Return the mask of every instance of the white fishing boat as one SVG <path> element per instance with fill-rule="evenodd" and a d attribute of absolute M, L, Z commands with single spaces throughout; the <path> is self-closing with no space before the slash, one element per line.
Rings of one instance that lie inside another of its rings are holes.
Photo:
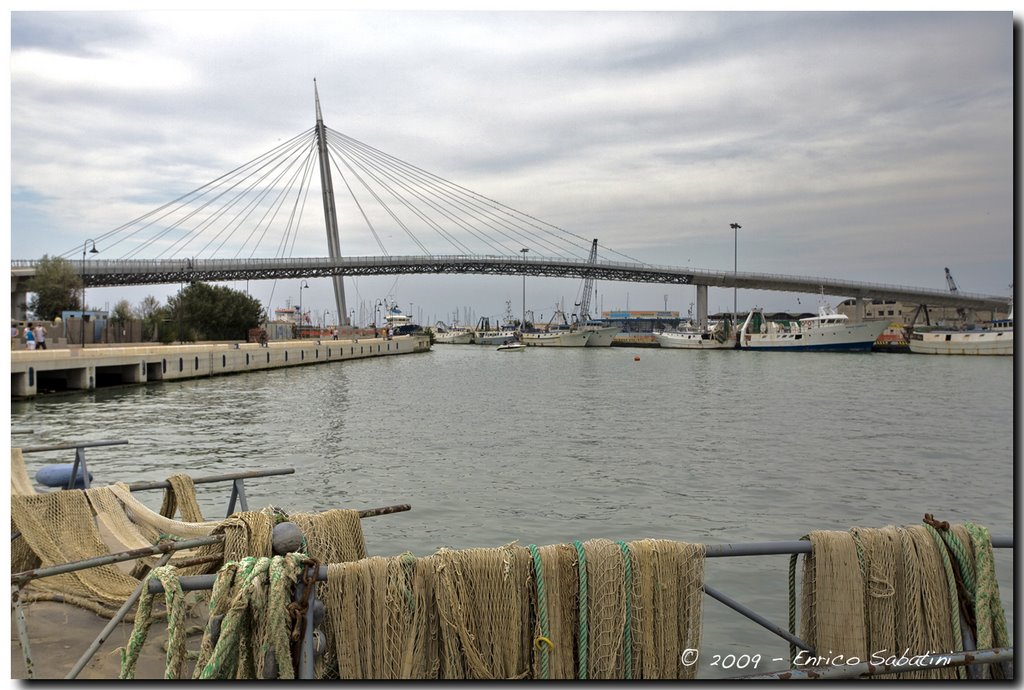
<path fill-rule="evenodd" d="M 467 328 L 455 326 L 450 327 L 440 321 L 435 324 L 434 331 L 434 342 L 440 344 L 473 344 L 473 331 Z"/>
<path fill-rule="evenodd" d="M 701 329 L 690 321 L 684 326 L 674 331 L 668 331 L 656 332 L 654 335 L 660 347 L 672 349 L 733 349 L 735 345 L 735 337 L 729 337 L 728 321 L 721 321 L 709 325 L 708 329 Z"/>
<path fill-rule="evenodd" d="M 586 343 L 586 347 L 610 347 L 614 337 L 622 330 L 617 326 L 610 326 L 604 325 L 604 322 L 597 320 L 587 320 L 580 328 L 580 330 L 591 333 Z"/>
<path fill-rule="evenodd" d="M 550 331 L 526 332 L 521 334 L 523 344 L 532 347 L 585 347 L 591 335 L 589 331 L 565 329 L 555 329 Z"/>
<path fill-rule="evenodd" d="M 811 350 L 828 351 L 870 352 L 876 340 L 889 324 L 883 320 L 852 323 L 845 314 L 839 313 L 826 304 L 820 304 L 818 316 L 789 321 L 766 321 L 762 309 L 752 309 L 740 330 L 740 348 L 752 350 L 803 351 Z"/>
<path fill-rule="evenodd" d="M 471 343 L 481 345 L 501 345 L 507 340 L 516 337 L 516 330 L 510 327 L 491 327 L 489 317 L 480 317 L 476 328 L 472 332 L 472 336 Z"/>
<path fill-rule="evenodd" d="M 910 352 L 920 354 L 966 355 L 1013 355 L 1013 310 L 1012 304 L 1007 319 L 995 320 L 972 329 L 915 331 L 908 340 Z"/>

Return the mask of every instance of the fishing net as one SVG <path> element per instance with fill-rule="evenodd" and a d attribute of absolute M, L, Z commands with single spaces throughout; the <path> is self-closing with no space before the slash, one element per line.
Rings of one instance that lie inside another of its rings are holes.
<path fill-rule="evenodd" d="M 12 480 L 11 513 L 12 531 L 21 535 L 12 541 L 11 572 L 49 567 L 152 546 L 163 541 L 190 539 L 219 533 L 225 537 L 221 542 L 176 552 L 169 564 L 177 566 L 178 575 L 193 575 L 213 572 L 223 563 L 253 556 L 268 557 L 272 554 L 272 527 L 285 516 L 274 509 L 236 513 L 225 520 L 204 522 L 195 497 L 194 484 L 186 475 L 171 476 L 160 514 L 152 510 L 133 497 L 127 485 L 122 483 L 85 490 L 62 490 L 36 494 L 26 475 L 21 449 L 12 449 Z M 24 601 L 49 600 L 73 604 L 110 618 L 160 558 L 148 556 L 129 563 L 103 565 L 33 580 L 22 591 Z M 335 510 L 322 514 L 301 514 L 294 516 L 305 535 L 309 553 L 318 559 L 342 561 L 365 557 L 365 547 L 357 510 Z M 180 511 L 185 520 L 172 519 Z"/>
<path fill-rule="evenodd" d="M 328 566 L 325 629 L 336 668 L 325 665 L 320 676 L 350 679 L 647 678 L 691 678 L 696 670 L 678 663 L 682 649 L 699 647 L 703 577 L 703 546 L 662 540 L 646 540 L 630 543 L 593 540 L 588 542 L 526 548 L 510 544 L 502 547 L 459 550 L 444 549 L 422 559 L 406 554 L 389 558 L 377 557 Z"/>
<path fill-rule="evenodd" d="M 847 532 L 819 531 L 808 534 L 813 550 L 804 559 L 801 599 L 801 636 L 815 651 L 815 658 L 841 663 L 857 663 L 851 659 L 889 664 L 895 659 L 963 650 L 962 622 L 984 648 L 1010 644 L 995 577 L 991 567 L 991 541 L 985 529 L 969 524 L 952 526 L 926 518 L 926 524 L 903 527 L 889 526 L 877 529 L 854 528 Z M 944 667 L 899 674 L 909 679 L 950 679 L 967 677 L 963 667 Z M 1002 675 L 1001 667 L 983 667 L 984 674 Z"/>

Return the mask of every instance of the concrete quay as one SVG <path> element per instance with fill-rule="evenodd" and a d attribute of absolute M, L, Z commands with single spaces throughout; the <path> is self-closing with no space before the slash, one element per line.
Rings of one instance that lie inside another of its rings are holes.
<path fill-rule="evenodd" d="M 257 343 L 201 343 L 170 345 L 151 344 L 107 347 L 11 351 L 11 394 L 13 398 L 33 397 L 41 392 L 86 391 L 103 387 L 207 377 L 285 367 L 309 365 L 429 351 L 432 344 L 428 335 L 406 335 L 391 338 L 362 338 L 350 340 L 302 340 L 270 341 L 264 346 Z"/>

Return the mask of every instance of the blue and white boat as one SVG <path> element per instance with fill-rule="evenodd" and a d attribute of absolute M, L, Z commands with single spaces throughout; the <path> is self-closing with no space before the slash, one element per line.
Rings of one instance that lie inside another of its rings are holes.
<path fill-rule="evenodd" d="M 845 314 L 839 313 L 826 304 L 820 304 L 818 316 L 789 321 L 768 321 L 764 316 L 763 309 L 752 309 L 740 330 L 739 349 L 790 351 L 827 351 L 870 352 L 876 340 L 887 327 L 889 322 L 883 320 L 852 323 Z"/>

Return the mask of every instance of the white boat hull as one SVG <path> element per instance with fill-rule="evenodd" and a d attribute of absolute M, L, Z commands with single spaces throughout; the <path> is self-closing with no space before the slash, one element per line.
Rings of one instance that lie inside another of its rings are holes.
<path fill-rule="evenodd" d="M 727 338 L 724 342 L 720 342 L 708 333 L 694 332 L 690 333 L 672 332 L 655 333 L 655 337 L 660 347 L 672 349 L 733 349 L 735 345 L 735 338 Z"/>
<path fill-rule="evenodd" d="M 480 345 L 499 345 L 503 344 L 507 341 L 516 337 L 515 332 L 503 331 L 474 331 L 470 343 Z"/>
<path fill-rule="evenodd" d="M 1013 330 L 980 331 L 935 331 L 914 333 L 909 341 L 909 347 L 912 353 L 921 354 L 960 355 L 996 355 L 1013 356 Z"/>
<path fill-rule="evenodd" d="M 870 352 L 876 340 L 888 326 L 887 321 L 868 321 L 857 323 L 847 323 L 817 326 L 812 328 L 800 328 L 788 331 L 774 326 L 769 327 L 766 332 L 741 332 L 740 349 L 757 350 L 794 351 L 825 351 Z"/>
<path fill-rule="evenodd" d="M 516 344 L 502 345 L 497 348 L 497 351 L 504 352 L 520 352 L 526 349 L 525 345 L 518 343 L 514 343 Z"/>
<path fill-rule="evenodd" d="M 577 331 L 573 332 L 556 332 L 522 333 L 522 341 L 524 345 L 534 347 L 585 347 L 591 335 L 590 331 Z"/>
<path fill-rule="evenodd" d="M 440 344 L 471 344 L 473 341 L 473 332 L 448 332 L 446 333 L 435 333 L 435 343 Z"/>
<path fill-rule="evenodd" d="M 586 343 L 586 347 L 610 347 L 613 339 L 622 330 L 616 326 L 599 326 L 595 327 L 584 327 L 583 331 L 591 333 Z"/>

